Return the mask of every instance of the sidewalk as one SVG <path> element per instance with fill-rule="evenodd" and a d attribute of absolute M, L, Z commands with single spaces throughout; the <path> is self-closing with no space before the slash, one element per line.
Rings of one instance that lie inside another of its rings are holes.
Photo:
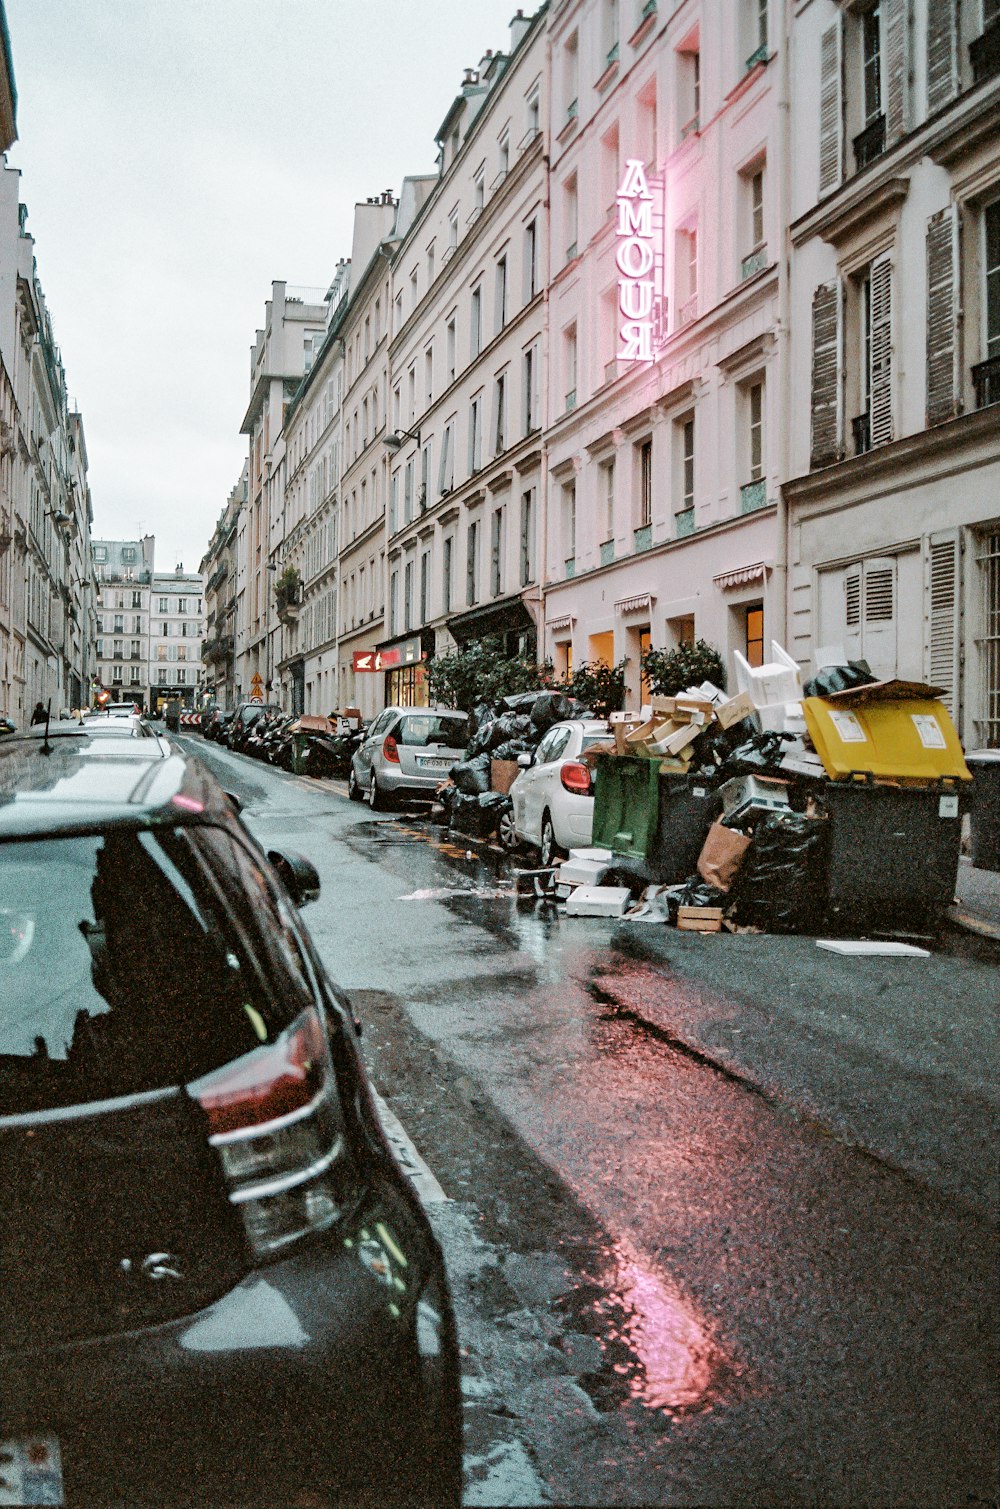
<path fill-rule="evenodd" d="M 1000 873 L 976 868 L 967 857 L 963 856 L 960 861 L 956 890 L 957 902 L 948 912 L 949 921 L 971 933 L 1000 941 Z"/>

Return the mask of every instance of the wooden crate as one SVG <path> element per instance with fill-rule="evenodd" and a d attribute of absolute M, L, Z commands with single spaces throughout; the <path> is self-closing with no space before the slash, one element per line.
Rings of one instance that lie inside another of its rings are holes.
<path fill-rule="evenodd" d="M 678 909 L 677 926 L 679 930 L 703 932 L 720 932 L 722 928 L 723 909 L 715 907 L 699 907 L 683 906 Z"/>

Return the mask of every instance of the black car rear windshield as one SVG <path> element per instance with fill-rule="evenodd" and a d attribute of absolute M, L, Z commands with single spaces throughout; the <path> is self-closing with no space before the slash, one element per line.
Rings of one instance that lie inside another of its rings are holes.
<path fill-rule="evenodd" d="M 117 830 L 103 835 L 0 843 L 0 1114 L 76 1104 L 184 1083 L 274 1038 L 312 996 L 309 972 L 282 904 L 252 851 L 223 828 L 164 828 L 153 831 Z"/>
<path fill-rule="evenodd" d="M 408 714 L 401 719 L 396 736 L 397 742 L 406 746 L 417 747 L 432 745 L 441 745 L 450 749 L 464 749 L 469 737 L 467 719 L 456 715 Z"/>

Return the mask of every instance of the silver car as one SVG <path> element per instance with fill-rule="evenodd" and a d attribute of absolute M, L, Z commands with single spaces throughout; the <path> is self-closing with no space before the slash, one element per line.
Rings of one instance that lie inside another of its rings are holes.
<path fill-rule="evenodd" d="M 467 714 L 443 708 L 417 708 L 389 707 L 376 717 L 352 759 L 348 782 L 349 796 L 356 801 L 367 799 L 374 810 L 384 810 L 397 795 L 429 796 L 447 776 L 451 766 L 462 759 L 469 737 Z"/>

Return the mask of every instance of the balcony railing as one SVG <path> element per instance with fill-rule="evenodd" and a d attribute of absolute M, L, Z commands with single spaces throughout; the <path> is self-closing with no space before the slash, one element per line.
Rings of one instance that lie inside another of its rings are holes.
<path fill-rule="evenodd" d="M 748 72 L 759 64 L 767 61 L 769 54 L 766 41 L 760 44 L 757 48 L 746 60 L 746 68 Z"/>
<path fill-rule="evenodd" d="M 566 559 L 564 563 L 564 575 L 567 580 L 575 577 L 576 573 L 576 560 L 574 556 Z"/>
<path fill-rule="evenodd" d="M 675 533 L 677 538 L 684 538 L 693 534 L 695 525 L 694 508 L 692 507 L 675 514 Z"/>
<path fill-rule="evenodd" d="M 741 280 L 745 280 L 759 273 L 766 266 L 767 252 L 765 245 L 757 248 L 741 260 Z"/>
<path fill-rule="evenodd" d="M 856 165 L 859 171 L 866 167 L 884 153 L 886 125 L 884 115 L 880 115 L 870 122 L 853 140 L 853 147 Z"/>
<path fill-rule="evenodd" d="M 680 139 L 685 140 L 690 136 L 695 135 L 700 131 L 700 122 L 699 115 L 696 114 L 680 127 Z"/>
<path fill-rule="evenodd" d="M 606 69 L 619 61 L 620 51 L 619 43 L 615 42 L 608 51 L 606 55 L 605 63 Z"/>
<path fill-rule="evenodd" d="M 635 553 L 641 553 L 650 549 L 652 544 L 652 523 L 643 525 L 633 530 L 633 548 Z"/>
<path fill-rule="evenodd" d="M 1000 354 L 972 367 L 971 374 L 975 390 L 976 408 L 983 408 L 1000 402 Z"/>
<path fill-rule="evenodd" d="M 601 543 L 600 548 L 600 562 L 603 567 L 612 564 L 615 559 L 615 543 L 614 538 Z"/>
<path fill-rule="evenodd" d="M 567 121 L 578 119 L 579 109 L 579 102 L 576 97 L 568 103 L 566 117 Z"/>
<path fill-rule="evenodd" d="M 531 126 L 518 143 L 517 151 L 521 154 L 528 149 L 540 135 L 540 127 L 536 126 Z"/>
<path fill-rule="evenodd" d="M 974 83 L 979 83 L 1000 73 L 1000 18 L 997 18 L 969 45 L 969 54 Z"/>
<path fill-rule="evenodd" d="M 852 419 L 851 423 L 854 448 L 854 455 L 860 455 L 866 453 L 872 448 L 870 413 L 866 412 Z"/>
<path fill-rule="evenodd" d="M 656 14 L 657 8 L 657 0 L 646 0 L 641 12 L 641 20 L 645 20 L 650 16 Z"/>
<path fill-rule="evenodd" d="M 766 480 L 762 478 L 743 484 L 740 489 L 740 497 L 741 513 L 746 514 L 766 506 Z"/>
<path fill-rule="evenodd" d="M 576 390 L 572 389 L 565 396 L 565 410 L 568 412 L 576 408 L 577 398 Z"/>

